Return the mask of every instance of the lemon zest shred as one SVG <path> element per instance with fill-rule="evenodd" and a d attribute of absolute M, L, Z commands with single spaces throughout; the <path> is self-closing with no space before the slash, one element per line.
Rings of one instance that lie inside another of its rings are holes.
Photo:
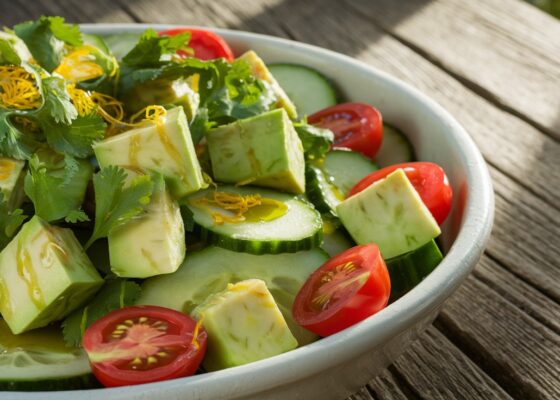
<path fill-rule="evenodd" d="M 59 65 L 54 71 L 70 82 L 73 83 L 94 79 L 103 75 L 104 71 L 102 67 L 95 62 L 95 56 L 91 53 L 97 49 L 90 45 L 84 45 L 76 48 L 65 56 Z"/>
<path fill-rule="evenodd" d="M 0 66 L 0 105 L 7 108 L 26 109 L 34 109 L 40 107 L 42 103 L 41 96 L 33 75 L 20 66 Z"/>
<path fill-rule="evenodd" d="M 200 345 L 198 341 L 198 337 L 201 329 L 204 318 L 204 315 L 201 315 L 200 319 L 197 322 L 193 331 L 192 345 L 198 350 L 200 347 Z"/>
<path fill-rule="evenodd" d="M 260 194 L 255 194 L 243 195 L 236 193 L 213 191 L 212 194 L 212 198 L 207 197 L 203 197 L 193 200 L 196 204 L 214 206 L 231 212 L 235 215 L 231 216 L 225 215 L 219 212 L 215 212 L 211 214 L 215 224 L 220 225 L 226 223 L 236 223 L 243 222 L 245 218 L 244 214 L 251 208 L 262 205 L 262 199 Z"/>
<path fill-rule="evenodd" d="M 75 107 L 77 111 L 80 116 L 86 116 L 92 114 L 96 109 L 96 105 L 92 98 L 91 94 L 81 89 L 76 88 L 75 84 L 67 84 L 67 90 Z"/>

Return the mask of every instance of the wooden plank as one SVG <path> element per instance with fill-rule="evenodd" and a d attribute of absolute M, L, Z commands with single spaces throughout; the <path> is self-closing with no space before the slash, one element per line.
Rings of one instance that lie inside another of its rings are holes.
<path fill-rule="evenodd" d="M 409 0 L 401 1 L 383 0 L 375 2 L 375 7 L 367 0 L 345 2 L 400 39 L 412 45 L 425 56 L 452 73 L 463 78 L 465 83 L 506 109 L 512 110 L 559 139 L 560 135 L 560 23 L 554 18 L 529 5 L 517 0 L 479 0 L 473 1 L 451 0 Z"/>
<path fill-rule="evenodd" d="M 490 258 L 485 256 L 477 266 L 473 272 L 473 276 L 490 287 L 504 298 L 529 315 L 541 323 L 560 335 L 560 304 L 552 300 L 507 270 L 502 266 Z"/>
<path fill-rule="evenodd" d="M 347 398 L 347 400 L 375 400 L 375 399 L 366 388 L 363 388 L 359 390 L 359 391 Z"/>
<path fill-rule="evenodd" d="M 409 390 L 406 390 L 405 383 L 397 381 L 393 374 L 390 373 L 389 370 L 385 370 L 369 383 L 367 386 L 370 392 L 373 393 L 373 397 L 380 400 L 397 400 L 418 399 L 419 397 L 413 392 Z"/>
<path fill-rule="evenodd" d="M 409 350 L 395 361 L 394 365 L 396 374 L 410 386 L 418 397 L 426 400 L 449 399 L 487 399 L 491 398 L 510 399 L 510 396 L 469 359 L 436 328 L 430 327 L 421 337 L 421 339 L 411 345 Z"/>
<path fill-rule="evenodd" d="M 436 326 L 489 375 L 515 398 L 530 399 L 556 399 L 560 397 L 560 336 L 535 320 L 486 285 L 470 276 L 446 304 L 436 321 Z"/>
<path fill-rule="evenodd" d="M 36 0 L 32 1 L 22 0 L 8 0 L 9 6 L 1 8 L 11 10 L 2 18 L 2 24 L 10 27 L 15 24 L 27 20 L 36 19 L 42 15 L 53 15 L 62 16 L 70 22 L 133 22 L 132 18 L 121 8 L 114 1 L 108 0 L 85 1 L 81 0 L 66 0 L 63 2 L 57 2 L 50 0 Z M 2 0 L 3 4 L 6 0 Z"/>
<path fill-rule="evenodd" d="M 560 303 L 560 279 L 558 279 L 558 268 L 560 256 L 560 249 L 557 244 L 560 236 L 560 213 L 548 204 L 522 188 L 495 169 L 491 170 L 496 196 L 495 220 L 492 235 L 487 247 L 487 251 L 491 256 L 517 275 L 556 301 Z"/>

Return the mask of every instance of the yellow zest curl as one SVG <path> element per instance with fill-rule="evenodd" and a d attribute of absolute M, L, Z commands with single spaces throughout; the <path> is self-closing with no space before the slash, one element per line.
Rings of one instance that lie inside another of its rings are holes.
<path fill-rule="evenodd" d="M 22 67 L 18 66 L 0 66 L 0 105 L 7 108 L 26 109 L 34 109 L 41 106 L 41 95 L 35 81 L 34 77 Z"/>
<path fill-rule="evenodd" d="M 102 76 L 104 72 L 101 66 L 96 63 L 96 57 L 91 53 L 98 50 L 88 44 L 77 48 L 64 57 L 61 64 L 53 71 L 59 74 L 69 82 L 73 83 L 90 80 Z"/>
<path fill-rule="evenodd" d="M 197 350 L 201 347 L 198 341 L 198 337 L 201 329 L 204 318 L 204 315 L 201 315 L 200 319 L 198 320 L 196 324 L 193 333 L 192 344 Z"/>
<path fill-rule="evenodd" d="M 67 90 L 77 111 L 80 116 L 86 116 L 91 114 L 96 110 L 96 105 L 92 98 L 91 94 L 81 89 L 76 88 L 74 83 L 67 85 Z"/>
<path fill-rule="evenodd" d="M 227 216 L 218 212 L 212 213 L 212 217 L 215 223 L 219 225 L 226 223 L 236 223 L 243 222 L 245 219 L 244 214 L 250 209 L 262 204 L 261 196 L 259 194 L 242 196 L 241 194 L 225 192 L 214 191 L 212 198 L 204 197 L 195 200 L 199 203 L 218 207 L 231 212 L 234 213 L 234 216 Z"/>

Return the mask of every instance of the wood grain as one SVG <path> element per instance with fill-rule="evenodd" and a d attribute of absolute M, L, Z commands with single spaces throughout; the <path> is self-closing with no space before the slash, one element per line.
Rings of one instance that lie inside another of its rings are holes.
<path fill-rule="evenodd" d="M 552 17 L 531 6 L 515 0 L 478 0 L 474 1 L 452 0 L 406 0 L 402 1 L 382 0 L 373 3 L 367 0 L 347 0 L 346 4 L 357 9 L 361 13 L 400 39 L 413 46 L 431 60 L 462 79 L 468 85 L 503 108 L 515 112 L 555 137 L 560 139 L 560 23 Z"/>
<path fill-rule="evenodd" d="M 469 277 L 465 282 L 446 304 L 436 321 L 436 326 L 444 331 L 446 335 L 489 375 L 514 397 L 524 399 L 555 399 L 560 397 L 560 336 L 522 311 L 489 287 L 473 277 Z"/>
<path fill-rule="evenodd" d="M 422 335 L 421 339 L 410 346 L 410 350 L 394 362 L 395 371 L 411 387 L 419 398 L 430 400 L 461 399 L 510 399 L 509 395 L 470 360 L 436 328 L 431 327 Z"/>

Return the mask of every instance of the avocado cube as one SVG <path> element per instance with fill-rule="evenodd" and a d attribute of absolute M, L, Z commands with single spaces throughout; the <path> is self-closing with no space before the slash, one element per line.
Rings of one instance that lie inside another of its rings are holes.
<path fill-rule="evenodd" d="M 276 103 L 276 107 L 285 109 L 291 119 L 297 119 L 297 111 L 294 104 L 268 69 L 263 61 L 253 50 L 249 50 L 238 58 L 247 62 L 250 66 L 252 75 L 257 78 L 266 83 L 275 95 L 277 101 Z"/>
<path fill-rule="evenodd" d="M 425 205 L 402 169 L 397 169 L 385 178 L 371 185 L 361 192 L 345 200 L 337 206 L 337 213 L 344 226 L 358 244 L 376 243 L 379 248 L 384 259 L 388 259 L 417 249 L 429 242 L 441 233 L 439 226 Z"/>
<path fill-rule="evenodd" d="M 160 125 L 154 125 L 130 130 L 99 142 L 94 145 L 94 151 L 101 168 L 111 165 L 129 166 L 159 173 L 163 175 L 173 196 L 179 198 L 199 190 L 208 186 L 204 179 L 195 151 L 185 113 L 182 107 L 176 107 L 167 111 L 164 122 Z"/>
<path fill-rule="evenodd" d="M 0 312 L 14 334 L 18 334 L 36 328 L 42 327 L 52 322 L 63 318 L 89 298 L 102 286 L 103 280 L 94 267 L 71 230 L 52 226 L 36 215 L 31 220 L 24 224 L 20 231 L 0 254 Z"/>
<path fill-rule="evenodd" d="M 196 319 L 201 320 L 208 334 L 208 348 L 203 363 L 204 368 L 211 371 L 232 367 L 271 357 L 296 348 L 298 344 L 288 327 L 274 299 L 268 290 L 264 281 L 257 279 L 251 279 L 228 285 L 225 290 L 210 296 L 207 300 L 193 311 L 193 315 Z"/>
<path fill-rule="evenodd" d="M 2 192 L 4 200 L 8 203 L 8 210 L 12 210 L 20 206 L 24 198 L 23 185 L 25 161 L 23 161 L 5 157 L 0 157 L 0 191 Z"/>
<path fill-rule="evenodd" d="M 218 181 L 229 183 L 246 184 L 269 187 L 297 194 L 305 192 L 305 178 L 304 173 L 305 165 L 302 144 L 293 126 L 284 109 L 278 109 L 256 116 L 241 120 L 213 129 L 206 134 L 214 178 Z"/>
<path fill-rule="evenodd" d="M 155 185 L 151 200 L 144 213 L 110 232 L 108 236 L 109 253 L 111 270 L 119 277 L 140 278 L 145 278 L 157 275 L 175 272 L 181 264 L 185 256 L 186 251 L 184 226 L 179 206 L 166 189 L 164 179 L 160 175 L 155 177 Z"/>

